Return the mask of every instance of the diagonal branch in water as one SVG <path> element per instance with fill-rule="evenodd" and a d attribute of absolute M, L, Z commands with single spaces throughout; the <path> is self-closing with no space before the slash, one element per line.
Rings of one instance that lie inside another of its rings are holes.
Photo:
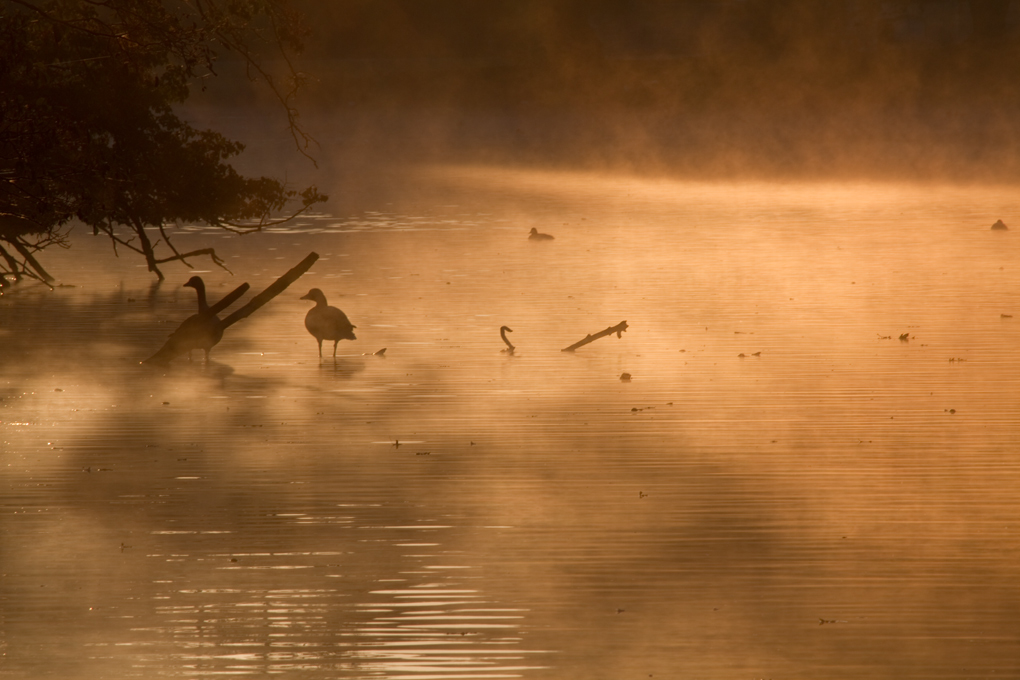
<path fill-rule="evenodd" d="M 216 303 L 210 306 L 208 312 L 211 314 L 217 314 L 225 309 L 231 304 L 242 296 L 251 286 L 247 283 L 243 283 Z"/>
<path fill-rule="evenodd" d="M 243 306 L 221 321 L 221 328 L 225 329 L 250 315 L 281 293 L 309 269 L 319 257 L 318 253 L 312 252 L 298 264 L 279 278 L 272 284 Z"/>
<path fill-rule="evenodd" d="M 616 334 L 618 338 L 622 338 L 622 333 L 627 330 L 627 321 L 625 320 L 614 326 L 607 328 L 593 335 L 589 334 L 585 338 L 560 351 L 573 351 L 596 340 L 609 335 Z"/>

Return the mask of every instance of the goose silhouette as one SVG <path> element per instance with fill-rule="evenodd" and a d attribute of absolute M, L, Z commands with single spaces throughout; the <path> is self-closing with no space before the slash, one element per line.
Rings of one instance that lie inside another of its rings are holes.
<path fill-rule="evenodd" d="M 307 312 L 305 319 L 305 326 L 308 331 L 317 340 L 320 359 L 322 355 L 322 340 L 330 340 L 334 342 L 333 355 L 335 359 L 337 343 L 343 339 L 355 340 L 354 326 L 340 309 L 328 305 L 324 294 L 319 288 L 313 288 L 300 298 L 315 301 L 316 305 Z"/>
<path fill-rule="evenodd" d="M 205 362 L 209 361 L 210 350 L 222 339 L 223 329 L 219 319 L 207 303 L 205 284 L 201 277 L 193 276 L 183 285 L 195 289 L 197 294 L 198 312 L 185 320 L 171 335 L 168 343 L 172 345 L 178 354 L 187 352 L 191 361 L 191 352 L 196 349 L 204 350 Z"/>
<path fill-rule="evenodd" d="M 515 348 L 509 340 L 506 335 L 507 332 L 513 332 L 513 330 L 507 326 L 503 325 L 500 329 L 500 334 L 503 341 L 507 346 L 507 348 L 500 351 L 510 354 L 514 354 Z"/>
<path fill-rule="evenodd" d="M 547 234 L 538 232 L 536 228 L 532 227 L 530 231 L 529 236 L 529 240 L 552 240 L 555 238 L 551 235 Z"/>

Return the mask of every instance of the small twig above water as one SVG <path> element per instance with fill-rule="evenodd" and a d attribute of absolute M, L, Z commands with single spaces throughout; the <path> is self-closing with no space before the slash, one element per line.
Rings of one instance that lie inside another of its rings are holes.
<path fill-rule="evenodd" d="M 615 326 L 610 327 L 593 335 L 588 335 L 583 339 L 560 351 L 573 351 L 600 338 L 616 333 L 618 338 L 622 338 L 622 333 L 628 329 L 627 321 L 623 321 Z"/>

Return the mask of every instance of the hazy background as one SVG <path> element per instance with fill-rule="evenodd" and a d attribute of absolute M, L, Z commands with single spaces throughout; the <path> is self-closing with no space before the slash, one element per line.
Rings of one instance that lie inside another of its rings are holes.
<path fill-rule="evenodd" d="M 313 32 L 298 66 L 309 78 L 305 95 L 297 104 L 328 158 L 337 153 L 347 157 L 550 163 L 717 176 L 944 178 L 960 181 L 1013 181 L 1017 176 L 1019 2 L 1015 0 L 688 0 L 683 2 L 602 0 L 432 0 L 353 0 L 346 2 L 297 1 Z M 207 94 L 217 103 L 254 104 L 256 95 L 222 87 Z"/>

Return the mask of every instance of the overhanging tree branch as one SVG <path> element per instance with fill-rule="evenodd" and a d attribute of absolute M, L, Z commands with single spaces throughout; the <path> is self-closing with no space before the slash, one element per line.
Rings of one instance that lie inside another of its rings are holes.
<path fill-rule="evenodd" d="M 0 257 L 0 273 L 19 279 L 34 272 L 44 279 L 53 280 L 36 258 L 39 250 L 52 244 L 41 240 L 21 253 L 6 233 L 12 220 L 30 224 L 33 235 L 51 233 L 74 217 L 110 238 L 115 256 L 120 245 L 144 257 L 150 271 L 163 280 L 159 265 L 203 254 L 227 269 L 211 248 L 182 252 L 172 243 L 169 223 L 203 222 L 237 234 L 286 223 L 327 198 L 312 187 L 297 193 L 276 179 L 241 177 L 228 162 L 244 148 L 211 130 L 196 130 L 176 116 L 173 106 L 187 99 L 190 85 L 214 72 L 219 50 L 234 54 L 245 64 L 250 76 L 268 88 L 283 110 L 298 151 L 308 157 L 313 139 L 302 127 L 292 99 L 303 81 L 291 57 L 300 49 L 303 30 L 284 0 L 57 0 L 10 0 L 0 12 L 0 195 L 0 241 L 5 242 L 7 257 Z M 263 42 L 278 51 L 291 78 L 285 83 L 267 68 L 258 47 Z M 118 225 L 136 232 L 129 239 L 115 234 Z M 155 226 L 163 239 L 151 240 L 145 230 Z M 284 210 L 291 201 L 301 201 L 294 209 Z M 172 255 L 163 258 L 160 249 L 167 247 Z"/>

